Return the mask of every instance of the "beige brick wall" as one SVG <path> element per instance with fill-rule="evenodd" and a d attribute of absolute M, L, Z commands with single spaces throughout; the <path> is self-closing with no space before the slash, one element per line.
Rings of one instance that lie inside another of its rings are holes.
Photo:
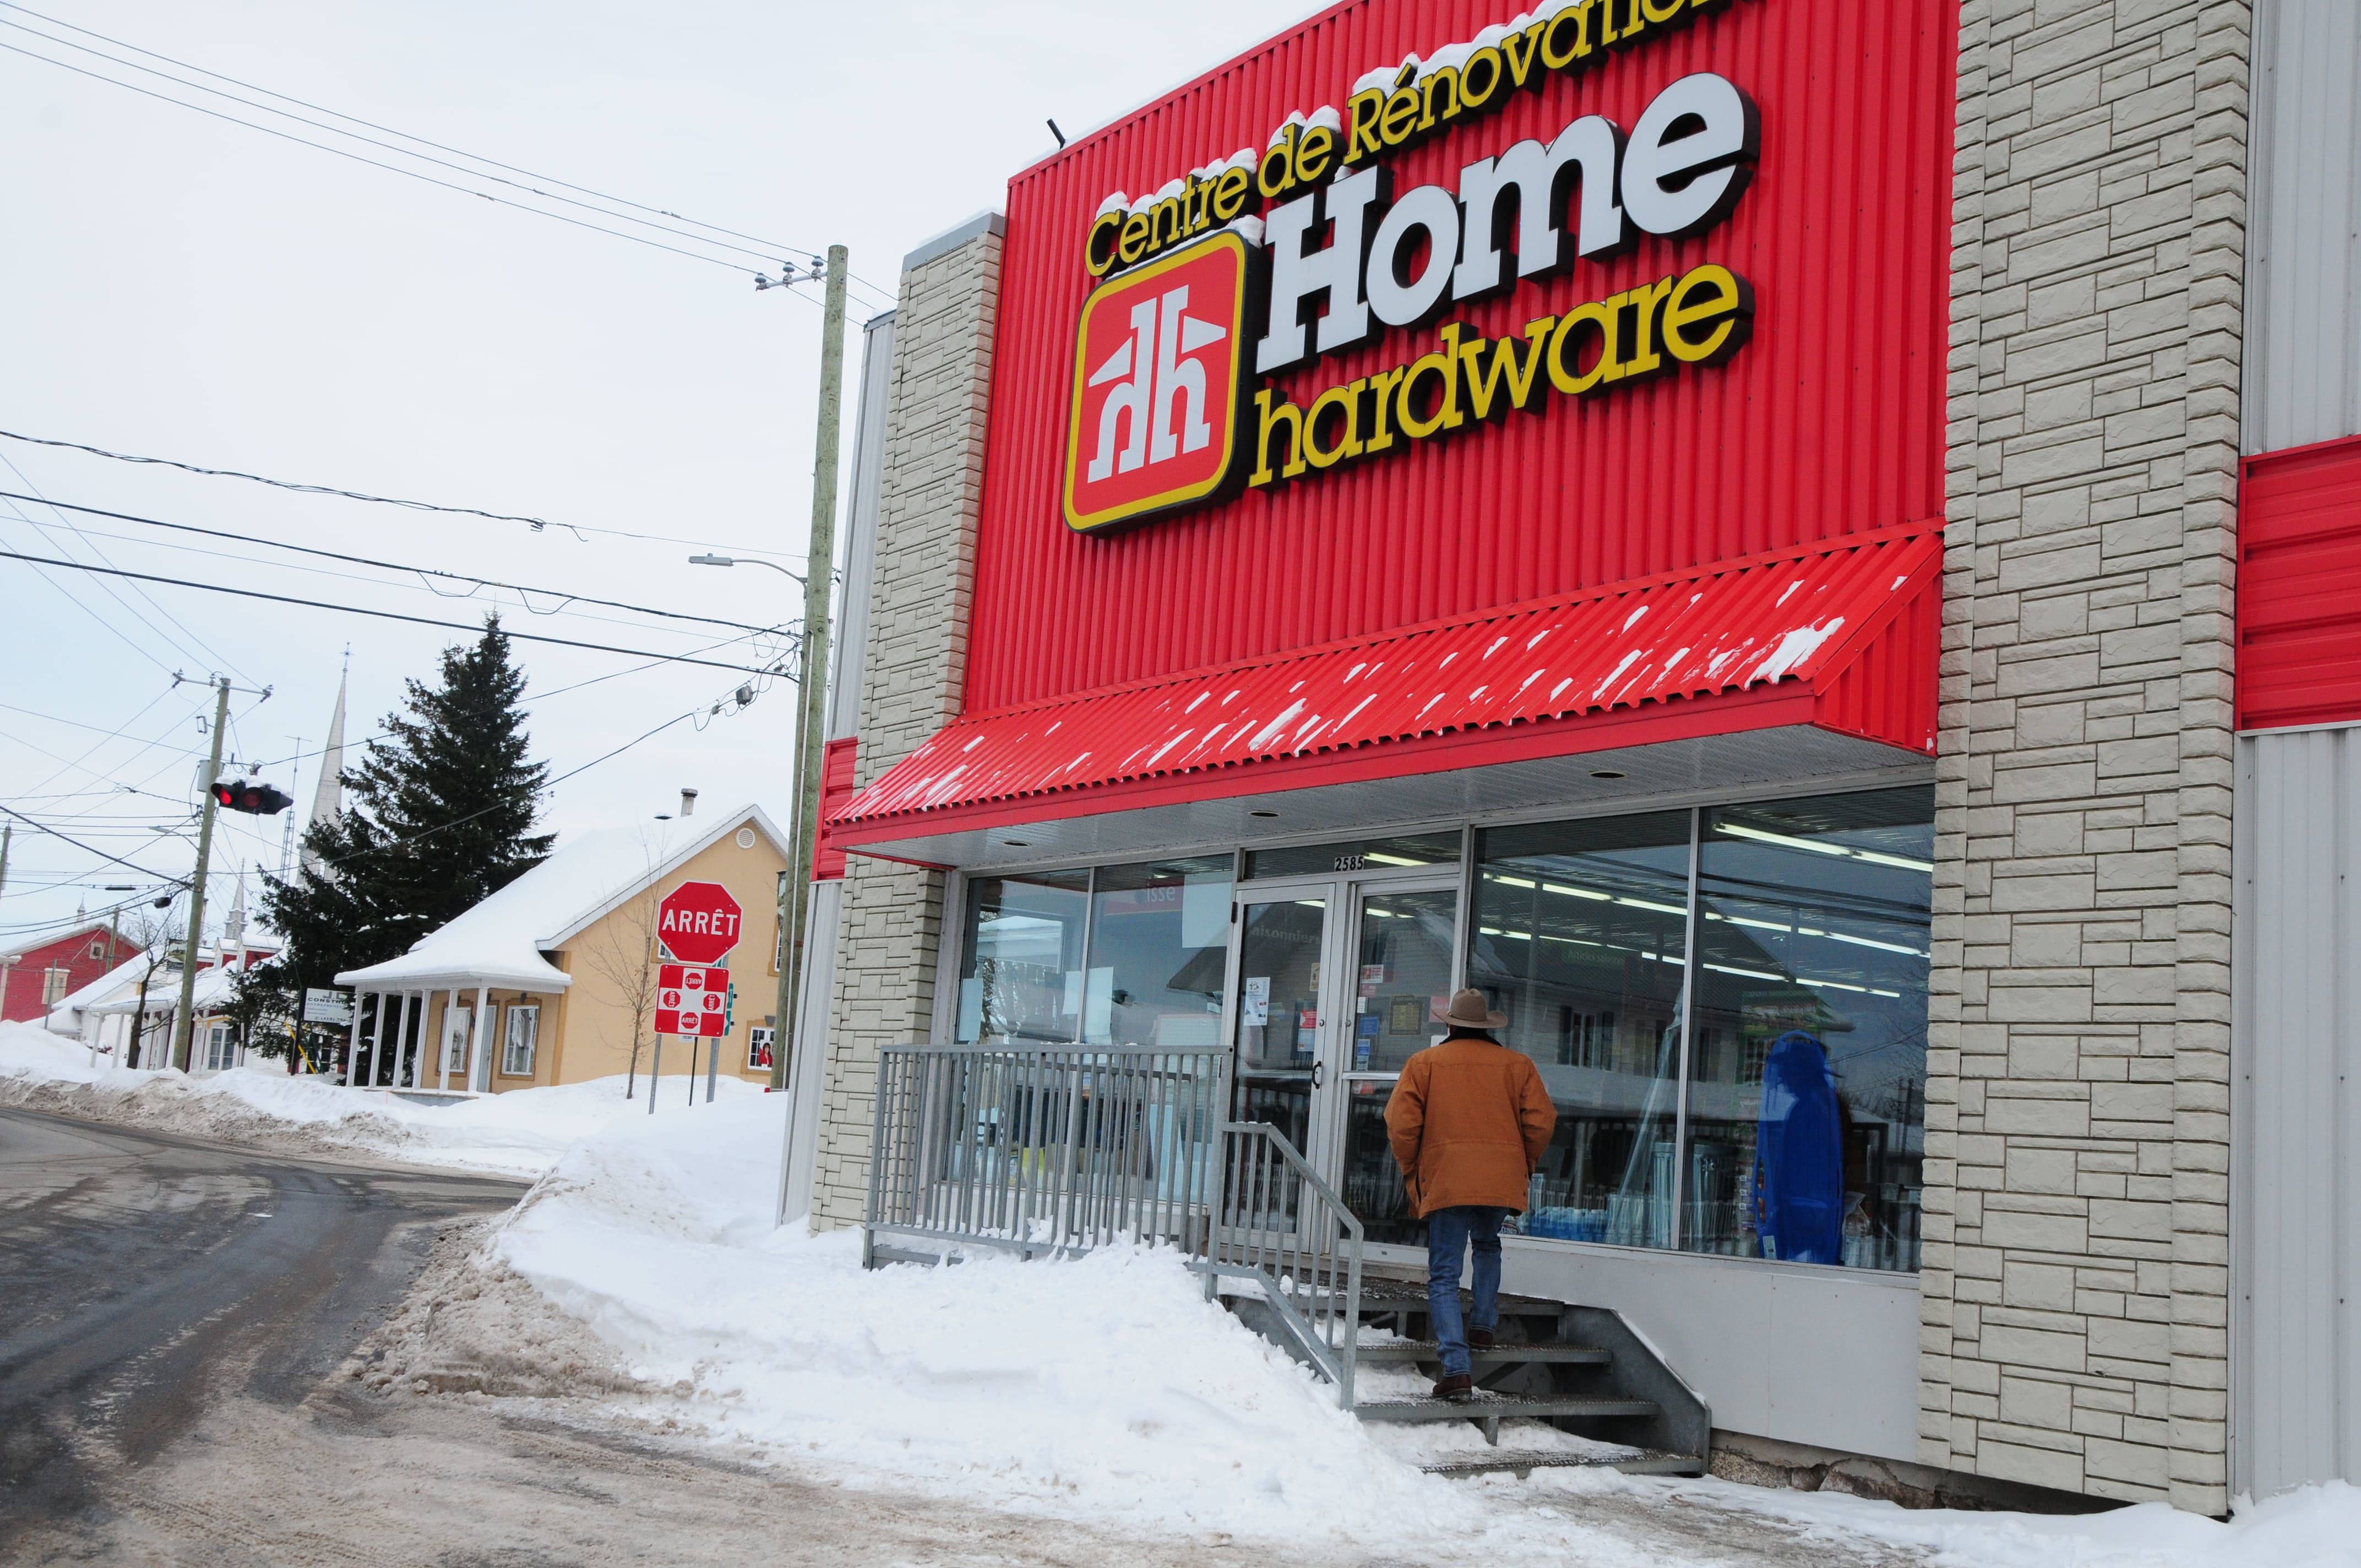
<path fill-rule="evenodd" d="M 996 220 L 952 248 L 927 247 L 901 280 L 879 502 L 878 541 L 859 723 L 858 783 L 864 786 L 956 717 L 962 695 L 1002 243 Z M 933 978 L 943 918 L 944 874 L 856 855 L 847 864 L 816 1163 L 812 1217 L 821 1229 L 859 1223 L 865 1205 L 876 1054 L 882 1046 L 926 1038 L 934 1011 Z"/>
<path fill-rule="evenodd" d="M 2247 0 L 1963 0 L 1951 291 L 1948 533 L 1922 1347 L 1921 1460 L 1953 1469 L 2119 1497 L 2162 1498 L 2208 1513 L 2224 1509 L 2231 583 L 2244 248 Z"/>

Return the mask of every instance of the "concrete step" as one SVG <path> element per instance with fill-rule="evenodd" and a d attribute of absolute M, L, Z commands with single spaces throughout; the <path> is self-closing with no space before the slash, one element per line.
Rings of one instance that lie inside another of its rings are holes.
<path fill-rule="evenodd" d="M 1452 1478 L 1506 1473 L 1522 1479 L 1537 1469 L 1564 1468 L 1609 1468 L 1629 1475 L 1697 1475 L 1705 1472 L 1706 1464 L 1699 1456 L 1641 1449 L 1620 1455 L 1594 1455 L 1556 1451 L 1499 1450 L 1433 1462 L 1420 1466 L 1424 1473 Z"/>
<path fill-rule="evenodd" d="M 1498 1394 L 1479 1389 L 1466 1401 L 1452 1401 L 1428 1397 L 1380 1399 L 1355 1404 L 1354 1414 L 1365 1420 L 1393 1421 L 1477 1420 L 1491 1423 L 1509 1419 L 1543 1419 L 1558 1417 L 1600 1417 L 1651 1416 L 1660 1413 L 1660 1406 L 1653 1400 L 1588 1396 L 1534 1396 Z"/>
<path fill-rule="evenodd" d="M 1546 1363 L 1568 1365 L 1607 1365 L 1612 1360 L 1609 1353 L 1598 1347 L 1553 1343 L 1498 1344 L 1490 1348 L 1471 1350 L 1471 1362 L 1480 1366 Z M 1356 1346 L 1357 1359 L 1364 1364 L 1413 1364 L 1439 1361 L 1439 1346 L 1435 1341 L 1405 1341 Z"/>

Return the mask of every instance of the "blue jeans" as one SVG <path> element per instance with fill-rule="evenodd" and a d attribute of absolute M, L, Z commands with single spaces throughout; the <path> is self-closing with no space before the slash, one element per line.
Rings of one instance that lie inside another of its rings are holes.
<path fill-rule="evenodd" d="M 1509 1210 L 1496 1207 L 1465 1206 L 1436 1210 L 1426 1217 L 1429 1239 L 1429 1293 L 1432 1322 L 1445 1376 L 1471 1375 L 1470 1353 L 1465 1332 L 1469 1328 L 1489 1332 L 1497 1327 L 1501 1266 L 1499 1231 Z M 1472 1309 L 1464 1326 L 1459 1298 L 1462 1259 L 1473 1245 Z"/>

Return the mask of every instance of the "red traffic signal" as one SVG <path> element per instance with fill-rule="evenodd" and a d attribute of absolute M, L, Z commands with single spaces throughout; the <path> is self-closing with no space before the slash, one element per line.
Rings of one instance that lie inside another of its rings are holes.
<path fill-rule="evenodd" d="M 292 805 L 291 797 L 260 780 L 245 782 L 217 781 L 213 787 L 214 799 L 222 808 L 251 815 L 275 815 Z"/>

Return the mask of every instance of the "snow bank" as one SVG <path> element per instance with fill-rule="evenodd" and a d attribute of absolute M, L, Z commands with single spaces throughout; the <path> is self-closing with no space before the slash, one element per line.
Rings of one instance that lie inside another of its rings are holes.
<path fill-rule="evenodd" d="M 500 1261 L 620 1350 L 635 1377 L 688 1393 L 655 1401 L 667 1414 L 745 1441 L 854 1486 L 890 1486 L 1186 1535 L 1230 1534 L 1311 1543 L 1477 1541 L 1508 1526 L 1476 1491 L 1421 1475 L 1337 1408 L 1329 1389 L 1213 1303 L 1170 1250 L 1115 1249 L 1054 1265 L 985 1257 L 950 1267 L 861 1269 L 857 1232 L 812 1236 L 770 1228 L 783 1105 L 752 1101 L 595 1136 L 570 1152 L 498 1229 L 491 1245 Z M 1640 1563 L 1619 1540 L 1551 1532 L 1557 1561 Z"/>
<path fill-rule="evenodd" d="M 1847 1562 L 1881 1546 L 1971 1568 L 2361 1568 L 2361 1491 L 2320 1487 L 2247 1510 L 2228 1526 L 2155 1506 L 2076 1519 L 1905 1509 L 1859 1497 L 1763 1491 L 1710 1480 L 1658 1480 L 1597 1472 L 1536 1472 L 1530 1481 L 1446 1482 L 1417 1473 L 1421 1459 L 1481 1443 L 1473 1428 L 1367 1428 L 1336 1409 L 1333 1392 L 1213 1303 L 1169 1250 L 1112 1250 L 1054 1265 L 983 1257 L 950 1267 L 860 1268 L 858 1234 L 771 1230 L 784 1102 L 754 1096 L 687 1115 L 615 1124 L 573 1148 L 491 1234 L 492 1257 L 615 1349 L 641 1386 L 668 1390 L 630 1407 L 755 1444 L 772 1459 L 856 1486 L 914 1490 L 1015 1510 L 1211 1541 L 1226 1536 L 1303 1550 L 1377 1551 L 1405 1561 L 1665 1566 L 1671 1560 L 1632 1517 L 1675 1500 L 1728 1519 L 1734 1541 L 1780 1535 L 1828 1543 Z M 1518 1447 L 1580 1442 L 1531 1424 L 1503 1436 Z"/>
<path fill-rule="evenodd" d="M 343 1152 L 417 1164 L 532 1178 L 546 1173 L 569 1146 L 619 1123 L 659 1121 L 691 1113 L 681 1078 L 665 1079 L 666 1102 L 649 1118 L 642 1076 L 637 1098 L 626 1101 L 623 1077 L 509 1092 L 438 1107 L 392 1095 L 351 1091 L 315 1076 L 289 1076 L 279 1063 L 255 1061 L 239 1069 L 203 1077 L 115 1069 L 105 1057 L 94 1069 L 88 1047 L 27 1025 L 0 1024 L 0 1091 L 19 1103 L 193 1136 L 265 1145 L 296 1152 Z M 722 1078 L 716 1104 L 763 1097 L 761 1087 Z M 696 1113 L 706 1112 L 700 1085 Z"/>

